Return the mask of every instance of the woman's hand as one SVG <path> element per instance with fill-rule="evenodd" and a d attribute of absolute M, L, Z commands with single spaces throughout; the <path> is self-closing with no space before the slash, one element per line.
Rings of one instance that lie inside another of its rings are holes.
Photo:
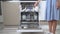
<path fill-rule="evenodd" d="M 37 0 L 39 1 L 35 2 L 34 7 L 36 7 L 39 3 L 41 0 Z"/>
<path fill-rule="evenodd" d="M 57 9 L 59 9 L 60 7 L 60 0 L 57 0 L 56 5 Z"/>
<path fill-rule="evenodd" d="M 35 1 L 34 7 L 36 7 L 38 3 L 36 2 Z"/>

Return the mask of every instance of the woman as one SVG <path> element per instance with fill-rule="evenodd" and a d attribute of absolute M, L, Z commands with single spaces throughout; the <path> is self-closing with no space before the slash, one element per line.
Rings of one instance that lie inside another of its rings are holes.
<path fill-rule="evenodd" d="M 49 34 L 55 34 L 57 24 L 57 20 L 59 20 L 59 6 L 60 8 L 58 0 L 45 0 L 47 1 L 46 6 L 46 19 L 49 23 Z M 42 0 L 37 0 L 39 1 L 35 2 L 34 6 L 36 7 L 40 2 Z"/>

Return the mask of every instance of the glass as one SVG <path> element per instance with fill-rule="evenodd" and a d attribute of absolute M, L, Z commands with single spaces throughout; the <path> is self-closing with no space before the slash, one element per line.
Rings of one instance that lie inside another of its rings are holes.
<path fill-rule="evenodd" d="M 34 20 L 37 20 L 37 15 L 34 15 Z"/>
<path fill-rule="evenodd" d="M 28 14 L 26 19 L 27 19 L 28 22 L 30 19 L 30 14 Z"/>
<path fill-rule="evenodd" d="M 24 20 L 26 20 L 26 15 L 23 15 L 22 18 Z"/>

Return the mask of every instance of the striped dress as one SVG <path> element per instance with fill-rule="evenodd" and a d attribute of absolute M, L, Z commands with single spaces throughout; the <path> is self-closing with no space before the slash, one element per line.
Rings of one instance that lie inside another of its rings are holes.
<path fill-rule="evenodd" d="M 59 10 L 57 10 L 56 4 L 56 0 L 45 0 L 47 1 L 46 6 L 46 11 L 45 16 L 45 20 L 49 21 L 52 20 L 59 20 Z"/>

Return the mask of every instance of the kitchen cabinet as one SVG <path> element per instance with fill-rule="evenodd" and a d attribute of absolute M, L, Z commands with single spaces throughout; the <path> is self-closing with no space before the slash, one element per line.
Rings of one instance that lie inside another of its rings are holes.
<path fill-rule="evenodd" d="M 8 25 L 12 26 L 16 25 L 14 26 L 18 25 L 19 22 L 20 24 L 19 17 L 19 2 L 13 2 L 5 1 L 7 2 L 2 2 L 3 4 L 2 3 L 3 9 L 3 13 L 4 17 L 3 15 L 4 19 L 4 25 Z"/>

